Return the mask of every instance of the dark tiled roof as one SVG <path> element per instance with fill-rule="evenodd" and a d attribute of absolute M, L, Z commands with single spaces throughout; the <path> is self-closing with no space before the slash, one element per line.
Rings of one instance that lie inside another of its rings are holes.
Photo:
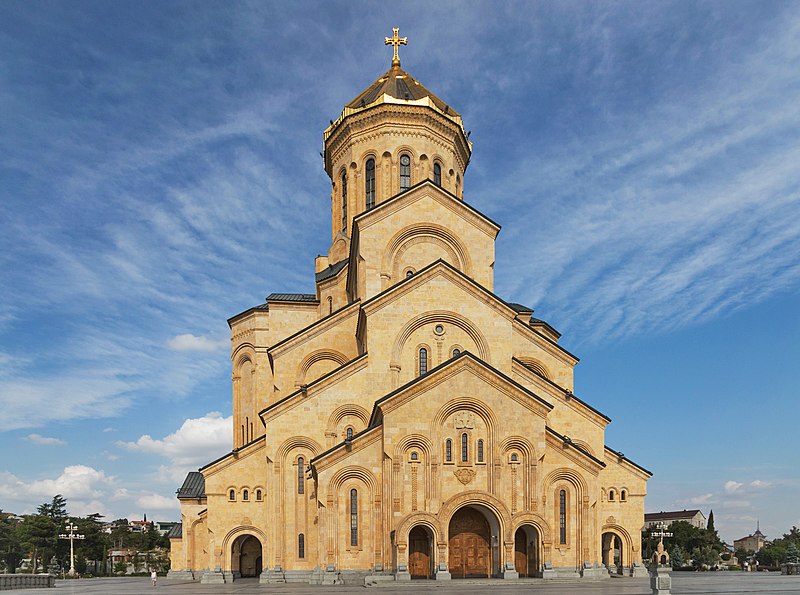
<path fill-rule="evenodd" d="M 318 302 L 315 294 L 285 293 L 272 293 L 266 297 L 267 302 L 273 301 L 280 302 L 301 302 L 305 303 Z"/>
<path fill-rule="evenodd" d="M 523 313 L 534 312 L 533 309 L 518 303 L 507 302 L 510 307 L 519 313 Z"/>
<path fill-rule="evenodd" d="M 536 318 L 532 317 L 529 322 L 530 326 L 545 326 L 549 329 L 556 335 L 560 338 L 561 334 L 548 323 L 546 321 Z"/>
<path fill-rule="evenodd" d="M 397 99 L 406 100 L 415 100 L 428 97 L 439 110 L 452 117 L 456 117 L 460 115 L 443 101 L 426 88 L 409 74 L 398 66 L 393 66 L 348 104 L 347 108 L 355 109 L 367 106 L 386 94 Z"/>
<path fill-rule="evenodd" d="M 203 474 L 199 472 L 189 472 L 183 484 L 177 492 L 177 497 L 180 499 L 186 498 L 188 499 L 201 498 L 205 497 L 205 480 Z"/>
<path fill-rule="evenodd" d="M 347 265 L 349 259 L 345 259 L 341 261 L 329 266 L 316 274 L 316 282 L 318 283 L 325 280 L 335 276 Z"/>
<path fill-rule="evenodd" d="M 182 538 L 182 523 L 176 523 L 169 531 L 166 536 L 169 538 Z"/>
<path fill-rule="evenodd" d="M 265 303 L 254 307 L 250 308 L 231 317 L 227 321 L 229 325 L 238 318 L 250 313 L 254 311 L 268 311 L 269 307 L 267 303 Z"/>
<path fill-rule="evenodd" d="M 645 513 L 645 521 L 673 520 L 691 518 L 702 511 L 695 509 L 694 510 L 672 511 L 667 512 L 649 513 Z"/>

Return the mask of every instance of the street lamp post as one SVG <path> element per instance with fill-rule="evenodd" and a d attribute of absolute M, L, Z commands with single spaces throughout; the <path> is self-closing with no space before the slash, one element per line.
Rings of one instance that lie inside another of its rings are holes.
<path fill-rule="evenodd" d="M 70 543 L 70 569 L 68 574 L 71 576 L 75 576 L 74 557 L 74 540 L 81 540 L 85 539 L 85 535 L 75 533 L 79 528 L 71 522 L 68 522 L 65 528 L 70 533 L 66 534 L 59 534 L 59 539 L 69 539 Z"/>

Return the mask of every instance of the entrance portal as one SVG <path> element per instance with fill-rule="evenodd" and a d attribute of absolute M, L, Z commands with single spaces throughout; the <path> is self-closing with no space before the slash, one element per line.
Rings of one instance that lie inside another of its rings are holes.
<path fill-rule="evenodd" d="M 457 511 L 453 516 L 449 525 L 449 569 L 453 578 L 485 578 L 490 576 L 491 554 L 490 545 L 491 541 L 490 526 L 485 516 L 477 509 L 470 507 L 466 507 Z"/>
<path fill-rule="evenodd" d="M 539 576 L 540 571 L 538 558 L 539 544 L 539 534 L 535 527 L 528 525 L 523 525 L 516 530 L 515 535 L 515 569 L 520 577 L 534 577 Z"/>
<path fill-rule="evenodd" d="M 262 571 L 262 547 L 260 541 L 255 537 L 251 535 L 242 535 L 233 542 L 232 553 L 231 567 L 234 572 L 238 571 L 241 577 L 258 577 Z"/>
<path fill-rule="evenodd" d="M 430 577 L 431 573 L 431 543 L 432 539 L 427 529 L 422 526 L 416 526 L 409 532 L 409 547 L 408 568 L 412 579 L 426 579 Z"/>
<path fill-rule="evenodd" d="M 616 573 L 623 574 L 622 543 L 620 537 L 614 533 L 608 532 L 602 534 L 603 556 L 603 560 L 604 564 L 612 574 Z"/>

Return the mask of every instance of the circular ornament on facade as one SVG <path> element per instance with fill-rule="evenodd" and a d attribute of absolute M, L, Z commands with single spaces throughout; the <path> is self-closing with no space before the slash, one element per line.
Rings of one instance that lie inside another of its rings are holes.
<path fill-rule="evenodd" d="M 443 335 L 445 331 L 444 326 L 440 324 L 436 324 L 438 325 L 435 325 L 434 331 L 436 335 Z"/>

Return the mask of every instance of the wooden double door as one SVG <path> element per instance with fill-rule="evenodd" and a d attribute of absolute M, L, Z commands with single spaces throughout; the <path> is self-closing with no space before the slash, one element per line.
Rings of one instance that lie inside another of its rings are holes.
<path fill-rule="evenodd" d="M 457 511 L 450 521 L 449 530 L 449 570 L 453 578 L 485 578 L 490 576 L 491 553 L 490 546 L 490 527 L 485 517 L 478 510 L 467 507 Z"/>

